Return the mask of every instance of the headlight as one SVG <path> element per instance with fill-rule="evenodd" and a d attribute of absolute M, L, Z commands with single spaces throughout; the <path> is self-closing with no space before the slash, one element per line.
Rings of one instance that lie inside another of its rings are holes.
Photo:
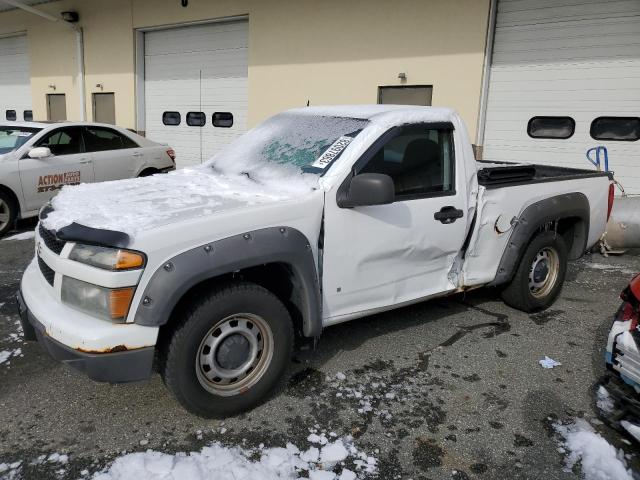
<path fill-rule="evenodd" d="M 124 322 L 128 313 L 135 290 L 135 287 L 130 287 L 111 289 L 95 285 L 69 277 L 64 276 L 62 280 L 61 296 L 63 302 L 69 305 L 93 316 L 113 321 Z"/>
<path fill-rule="evenodd" d="M 128 250 L 88 245 L 76 244 L 70 252 L 69 259 L 82 263 L 103 269 L 116 271 L 142 268 L 145 264 L 146 259 L 143 253 Z"/>

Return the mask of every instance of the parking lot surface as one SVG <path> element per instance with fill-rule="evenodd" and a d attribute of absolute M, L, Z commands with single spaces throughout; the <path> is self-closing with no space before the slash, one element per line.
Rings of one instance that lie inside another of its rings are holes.
<path fill-rule="evenodd" d="M 604 370 L 603 351 L 613 315 L 619 305 L 618 294 L 640 267 L 640 255 L 632 252 L 620 257 L 588 256 L 570 264 L 565 287 L 559 300 L 546 312 L 530 315 L 506 307 L 493 290 L 479 290 L 417 305 L 328 328 L 316 348 L 303 344 L 295 352 L 287 385 L 258 409 L 227 420 L 204 420 L 186 413 L 169 394 L 157 373 L 148 383 L 121 385 L 98 384 L 52 360 L 34 343 L 25 344 L 20 336 L 14 297 L 23 271 L 33 256 L 33 240 L 0 240 L 0 351 L 11 356 L 0 365 L 0 464 L 21 461 L 23 478 L 77 478 L 99 470 L 121 453 L 152 449 L 165 452 L 196 451 L 215 441 L 230 446 L 285 446 L 287 441 L 306 448 L 309 429 L 352 436 L 358 447 L 377 459 L 377 478 L 430 479 L 503 478 L 572 479 L 580 477 L 579 467 L 567 472 L 553 424 L 583 417 L 613 445 L 629 454 L 628 465 L 640 472 L 640 464 L 633 451 L 638 447 L 597 420 L 594 391 Z M 68 463 L 38 462 L 37 458 L 55 453 L 68 455 Z M 543 370 L 538 362 L 547 355 L 563 365 Z"/>

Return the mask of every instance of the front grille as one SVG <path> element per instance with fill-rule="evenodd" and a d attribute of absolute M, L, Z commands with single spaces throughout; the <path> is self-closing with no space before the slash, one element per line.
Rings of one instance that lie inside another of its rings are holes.
<path fill-rule="evenodd" d="M 40 237 L 46 246 L 52 251 L 59 255 L 66 243 L 65 241 L 62 241 L 57 238 L 54 232 L 46 229 L 40 223 L 39 228 L 39 233 Z"/>
<path fill-rule="evenodd" d="M 41 272 L 47 282 L 52 286 L 53 286 L 54 282 L 55 272 L 44 262 L 40 256 L 38 256 L 38 264 Z"/>

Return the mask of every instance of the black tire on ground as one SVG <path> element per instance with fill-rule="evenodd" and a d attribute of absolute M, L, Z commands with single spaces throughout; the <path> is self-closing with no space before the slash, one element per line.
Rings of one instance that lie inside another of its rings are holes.
<path fill-rule="evenodd" d="M 293 326 L 289 313 L 281 301 L 273 294 L 257 284 L 243 282 L 224 286 L 195 298 L 190 304 L 178 312 L 174 328 L 161 353 L 160 371 L 165 383 L 181 405 L 193 414 L 208 418 L 220 418 L 230 416 L 251 409 L 267 399 L 283 379 L 291 358 L 294 338 Z M 255 366 L 250 367 L 242 380 L 208 379 L 206 375 L 212 376 L 212 364 L 219 371 L 227 373 L 238 367 L 242 369 L 253 353 L 251 341 L 262 342 L 262 352 L 256 354 Z M 234 328 L 244 328 L 243 333 L 231 333 Z M 232 382 L 231 387 L 215 383 L 226 381 Z M 207 342 L 214 345 L 208 348 Z"/>
<path fill-rule="evenodd" d="M 0 190 L 0 236 L 2 236 L 13 229 L 18 213 L 18 208 L 12 196 L 4 191 Z"/>
<path fill-rule="evenodd" d="M 505 303 L 514 308 L 527 312 L 534 312 L 543 310 L 552 305 L 560 293 L 564 282 L 567 266 L 567 249 L 564 241 L 560 235 L 551 231 L 544 231 L 535 236 L 528 245 L 512 280 L 502 292 L 502 297 Z"/>

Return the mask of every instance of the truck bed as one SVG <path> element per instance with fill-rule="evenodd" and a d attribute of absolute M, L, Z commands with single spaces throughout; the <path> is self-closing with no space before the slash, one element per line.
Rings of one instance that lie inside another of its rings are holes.
<path fill-rule="evenodd" d="M 479 184 L 488 189 L 520 185 L 569 180 L 583 178 L 606 176 L 612 179 L 612 172 L 607 172 L 554 166 L 535 164 L 523 164 L 507 162 L 478 161 L 478 171 L 477 175 Z"/>

